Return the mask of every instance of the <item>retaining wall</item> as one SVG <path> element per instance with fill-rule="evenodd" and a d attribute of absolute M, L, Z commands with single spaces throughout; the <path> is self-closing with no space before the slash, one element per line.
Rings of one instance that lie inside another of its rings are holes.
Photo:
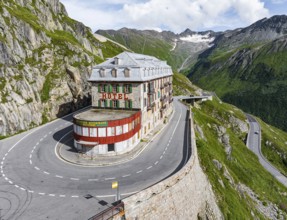
<path fill-rule="evenodd" d="M 125 216 L 127 220 L 138 220 L 142 219 L 146 220 L 153 219 L 151 220 L 162 219 L 176 219 L 185 220 L 196 219 L 200 218 L 205 219 L 222 219 L 222 215 L 216 203 L 216 200 L 210 184 L 206 176 L 200 166 L 197 153 L 192 115 L 190 112 L 191 137 L 192 153 L 191 157 L 185 166 L 180 171 L 163 181 L 155 185 L 127 198 L 123 199 L 125 206 Z"/>

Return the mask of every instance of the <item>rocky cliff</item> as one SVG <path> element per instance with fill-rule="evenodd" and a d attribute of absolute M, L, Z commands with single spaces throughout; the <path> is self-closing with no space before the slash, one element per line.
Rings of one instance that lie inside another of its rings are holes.
<path fill-rule="evenodd" d="M 0 2 L 0 102 L 0 135 L 5 136 L 10 135 L 46 122 L 55 118 L 63 115 L 88 104 L 90 99 L 89 88 L 87 81 L 93 65 L 101 61 L 106 57 L 116 54 L 122 50 L 119 46 L 114 45 L 110 42 L 103 43 L 98 41 L 91 32 L 91 30 L 82 24 L 69 18 L 64 6 L 57 0 L 11 0 Z"/>

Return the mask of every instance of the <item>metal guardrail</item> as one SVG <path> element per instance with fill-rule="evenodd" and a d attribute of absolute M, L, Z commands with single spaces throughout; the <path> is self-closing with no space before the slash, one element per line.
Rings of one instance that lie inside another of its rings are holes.
<path fill-rule="evenodd" d="M 111 220 L 115 218 L 113 217 L 124 217 L 125 213 L 124 208 L 124 203 L 122 202 L 118 203 L 118 204 L 108 208 L 108 209 L 105 210 L 88 219 L 89 220 Z"/>

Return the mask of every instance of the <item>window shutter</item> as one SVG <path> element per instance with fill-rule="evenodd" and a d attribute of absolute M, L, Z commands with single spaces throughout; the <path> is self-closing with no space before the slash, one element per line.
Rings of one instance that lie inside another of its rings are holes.
<path fill-rule="evenodd" d="M 98 84 L 98 91 L 100 94 L 101 90 L 101 84 Z"/>
<path fill-rule="evenodd" d="M 117 93 L 121 92 L 120 91 L 120 86 L 118 85 L 117 84 L 116 89 Z"/>
<path fill-rule="evenodd" d="M 125 93 L 126 93 L 125 90 L 125 85 L 123 83 L 122 88 L 122 92 Z"/>
<path fill-rule="evenodd" d="M 108 100 L 105 100 L 105 107 L 108 107 Z"/>
<path fill-rule="evenodd" d="M 98 107 L 101 107 L 101 100 L 98 100 Z"/>
<path fill-rule="evenodd" d="M 108 92 L 108 85 L 104 85 L 104 91 L 107 92 Z"/>
<path fill-rule="evenodd" d="M 129 101 L 125 100 L 125 108 L 128 108 L 128 102 Z"/>
<path fill-rule="evenodd" d="M 130 106 L 129 106 L 132 110 L 133 106 L 132 108 L 133 104 L 132 106 L 132 100 L 128 101 L 130 102 Z"/>
<path fill-rule="evenodd" d="M 117 108 L 119 108 L 119 100 L 117 100 L 116 105 L 117 103 Z"/>
<path fill-rule="evenodd" d="M 129 93 L 132 93 L 132 84 L 130 84 L 129 87 Z"/>
<path fill-rule="evenodd" d="M 109 86 L 109 93 L 113 93 L 112 92 L 113 89 L 111 83 Z"/>

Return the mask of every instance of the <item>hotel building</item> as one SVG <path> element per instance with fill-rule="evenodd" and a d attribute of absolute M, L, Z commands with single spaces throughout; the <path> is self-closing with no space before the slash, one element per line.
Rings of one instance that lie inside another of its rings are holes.
<path fill-rule="evenodd" d="M 112 155 L 124 153 L 133 149 L 140 141 L 143 138 L 159 124 L 164 122 L 166 118 L 172 111 L 172 68 L 165 62 L 151 56 L 127 52 L 123 52 L 115 57 L 111 58 L 100 64 L 94 67 L 90 80 L 92 88 L 92 108 L 84 112 L 74 115 L 74 144 L 76 148 L 90 156 L 95 156 L 101 154 L 108 154 Z"/>

